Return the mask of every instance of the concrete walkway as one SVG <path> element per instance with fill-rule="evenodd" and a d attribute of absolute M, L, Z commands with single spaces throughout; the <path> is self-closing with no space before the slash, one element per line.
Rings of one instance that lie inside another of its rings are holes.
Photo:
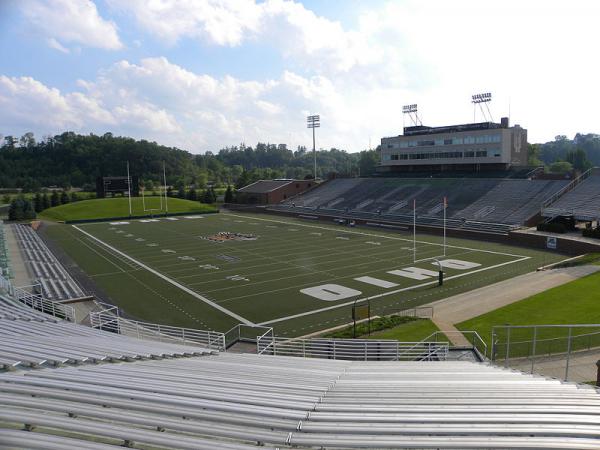
<path fill-rule="evenodd" d="M 434 317 L 444 322 L 454 324 L 470 319 L 544 291 L 593 273 L 600 271 L 600 266 L 587 265 L 581 266 L 550 270 L 530 273 L 477 289 L 433 302 L 422 306 L 432 306 L 434 310 Z"/>
<path fill-rule="evenodd" d="M 11 272 L 13 277 L 12 282 L 14 286 L 24 286 L 32 284 L 32 278 L 29 273 L 26 266 L 13 229 L 13 225 L 5 224 L 4 231 L 5 229 L 6 242 L 10 260 Z"/>
<path fill-rule="evenodd" d="M 566 381 L 587 382 L 596 380 L 597 368 L 596 363 L 600 358 L 600 349 L 596 349 L 588 351 L 573 352 L 569 360 L 568 373 L 566 369 L 567 363 L 566 355 L 563 354 L 549 357 L 535 358 L 533 366 L 533 372 L 546 376 L 561 379 L 565 379 L 565 375 L 569 376 Z M 511 368 L 517 369 L 526 372 L 530 372 L 532 368 L 532 363 L 531 359 L 519 358 L 521 359 L 509 359 L 508 364 Z M 496 363 L 501 366 L 504 362 L 500 360 Z"/>
<path fill-rule="evenodd" d="M 447 336 L 453 346 L 462 347 L 471 347 L 472 344 L 468 341 L 462 333 L 452 324 L 434 317 L 432 321 L 437 327 L 441 331 Z"/>

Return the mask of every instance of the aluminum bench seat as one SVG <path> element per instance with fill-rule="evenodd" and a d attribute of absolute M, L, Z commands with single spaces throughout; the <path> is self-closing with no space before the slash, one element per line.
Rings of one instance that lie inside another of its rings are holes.
<path fill-rule="evenodd" d="M 19 430 L 5 429 L 0 428 L 0 449 L 9 449 L 22 448 L 23 444 L 27 443 L 27 449 L 34 450 L 71 450 L 75 449 L 82 450 L 115 450 L 113 445 L 91 442 L 73 438 L 32 432 Z"/>
<path fill-rule="evenodd" d="M 3 409 L 0 413 L 0 420 L 11 423 L 22 423 L 30 425 L 51 428 L 64 431 L 80 433 L 85 435 L 102 437 L 122 440 L 126 442 L 132 442 L 161 447 L 175 448 L 185 450 L 210 450 L 215 449 L 242 450 L 255 449 L 257 445 L 249 444 L 220 442 L 213 439 L 194 437 L 182 434 L 165 433 L 158 431 L 138 429 L 112 423 L 104 423 L 85 419 L 58 417 L 54 417 L 44 414 L 28 412 L 7 411 Z M 262 447 L 266 449 L 275 447 Z"/>

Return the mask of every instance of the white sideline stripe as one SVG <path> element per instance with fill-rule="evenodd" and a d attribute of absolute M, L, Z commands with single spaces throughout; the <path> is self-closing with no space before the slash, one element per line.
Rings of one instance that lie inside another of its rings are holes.
<path fill-rule="evenodd" d="M 298 226 L 341 232 L 348 234 L 353 234 L 372 237 L 376 237 L 386 239 L 403 241 L 413 243 L 412 239 L 403 238 L 392 236 L 346 230 L 339 230 L 338 228 L 313 225 L 308 224 L 282 221 L 278 220 L 253 217 L 253 220 L 258 220 L 284 224 Z M 487 250 L 451 245 L 446 245 L 447 248 L 455 248 L 459 249 L 492 254 L 508 256 L 522 258 L 524 255 L 513 254 L 509 253 Z M 444 243 L 437 243 L 417 240 L 416 243 L 443 247 Z M 237 217 L 248 217 L 246 216 L 242 216 L 230 213 L 224 213 L 222 214 Z M 410 247 L 408 249 L 412 250 L 414 248 Z"/>
<path fill-rule="evenodd" d="M 108 248 L 131 261 L 169 283 L 218 310 L 226 314 L 247 325 L 255 325 L 254 323 L 244 318 L 225 308 L 192 290 L 161 273 L 126 254 L 89 233 L 75 225 L 71 225 L 76 229 L 82 233 Z"/>
<path fill-rule="evenodd" d="M 373 285 L 384 288 L 386 289 L 391 288 L 398 286 L 398 284 L 384 280 L 368 276 L 364 276 L 362 277 L 354 278 L 354 280 L 365 283 Z"/>
<path fill-rule="evenodd" d="M 438 280 L 436 280 L 387 292 L 367 297 L 328 307 L 326 307 L 310 311 L 276 319 L 260 323 L 258 325 L 262 326 L 297 318 L 330 310 L 336 309 L 341 307 L 348 306 L 360 301 L 370 300 L 387 296 L 393 294 L 432 285 L 437 284 Z M 470 275 L 476 273 L 523 261 L 532 258 L 528 256 L 524 256 L 519 259 L 498 264 L 488 267 L 467 272 L 444 278 L 444 280 L 450 280 Z"/>

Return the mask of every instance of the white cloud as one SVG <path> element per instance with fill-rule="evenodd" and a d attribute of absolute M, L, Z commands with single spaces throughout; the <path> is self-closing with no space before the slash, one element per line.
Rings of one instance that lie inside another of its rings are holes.
<path fill-rule="evenodd" d="M 43 36 L 50 47 L 63 52 L 68 52 L 67 44 L 80 44 L 85 46 L 111 50 L 116 50 L 123 47 L 118 35 L 116 25 L 111 21 L 104 20 L 99 14 L 95 4 L 89 0 L 22 0 L 16 3 L 29 23 L 37 33 Z"/>
<path fill-rule="evenodd" d="M 401 105 L 417 102 L 425 124 L 436 125 L 467 122 L 474 118 L 470 95 L 479 91 L 493 91 L 492 111 L 496 120 L 508 113 L 508 102 L 512 103 L 512 120 L 528 128 L 533 142 L 551 139 L 554 135 L 597 130 L 595 106 L 600 99 L 600 91 L 593 89 L 598 68 L 594 58 L 595 24 L 600 5 L 575 1 L 572 5 L 553 1 L 519 3 L 515 0 L 493 5 L 467 0 L 422 2 L 411 0 L 380 5 L 360 16 L 353 30 L 315 14 L 298 3 L 283 0 L 251 1 L 151 1 L 133 0 L 112 5 L 131 12 L 144 28 L 173 43 L 185 38 L 200 39 L 215 46 L 244 46 L 247 42 L 279 49 L 285 68 L 276 76 L 245 80 L 229 75 L 216 77 L 206 73 L 196 73 L 161 56 L 137 61 L 120 61 L 103 68 L 94 79 L 78 80 L 74 92 L 62 93 L 31 78 L 0 78 L 0 123 L 8 125 L 2 132 L 13 132 L 9 125 L 19 123 L 22 131 L 62 131 L 61 126 L 79 131 L 112 132 L 149 139 L 194 151 L 214 150 L 243 141 L 253 146 L 257 141 L 308 145 L 312 139 L 305 125 L 305 115 L 317 112 L 322 118 L 322 126 L 317 132 L 317 146 L 343 148 L 354 151 L 377 145 L 381 137 L 402 132 Z M 224 59 L 229 56 L 227 47 L 221 49 Z"/>

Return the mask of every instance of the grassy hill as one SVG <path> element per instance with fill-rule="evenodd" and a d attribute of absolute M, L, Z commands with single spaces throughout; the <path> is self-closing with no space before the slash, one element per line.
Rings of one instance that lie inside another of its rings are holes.
<path fill-rule="evenodd" d="M 62 205 L 48 209 L 42 212 L 39 217 L 43 219 L 58 221 L 66 221 L 92 219 L 100 219 L 116 217 L 129 217 L 129 205 L 128 198 L 107 198 L 105 199 L 91 199 Z M 168 213 L 204 213 L 217 211 L 214 206 L 203 204 L 198 202 L 175 198 L 168 198 Z M 145 197 L 145 209 L 141 198 L 132 198 L 132 216 L 141 216 L 148 215 L 152 213 L 149 209 L 155 209 L 154 214 L 159 215 L 165 213 L 164 208 L 160 211 L 160 198 L 156 197 Z"/>

